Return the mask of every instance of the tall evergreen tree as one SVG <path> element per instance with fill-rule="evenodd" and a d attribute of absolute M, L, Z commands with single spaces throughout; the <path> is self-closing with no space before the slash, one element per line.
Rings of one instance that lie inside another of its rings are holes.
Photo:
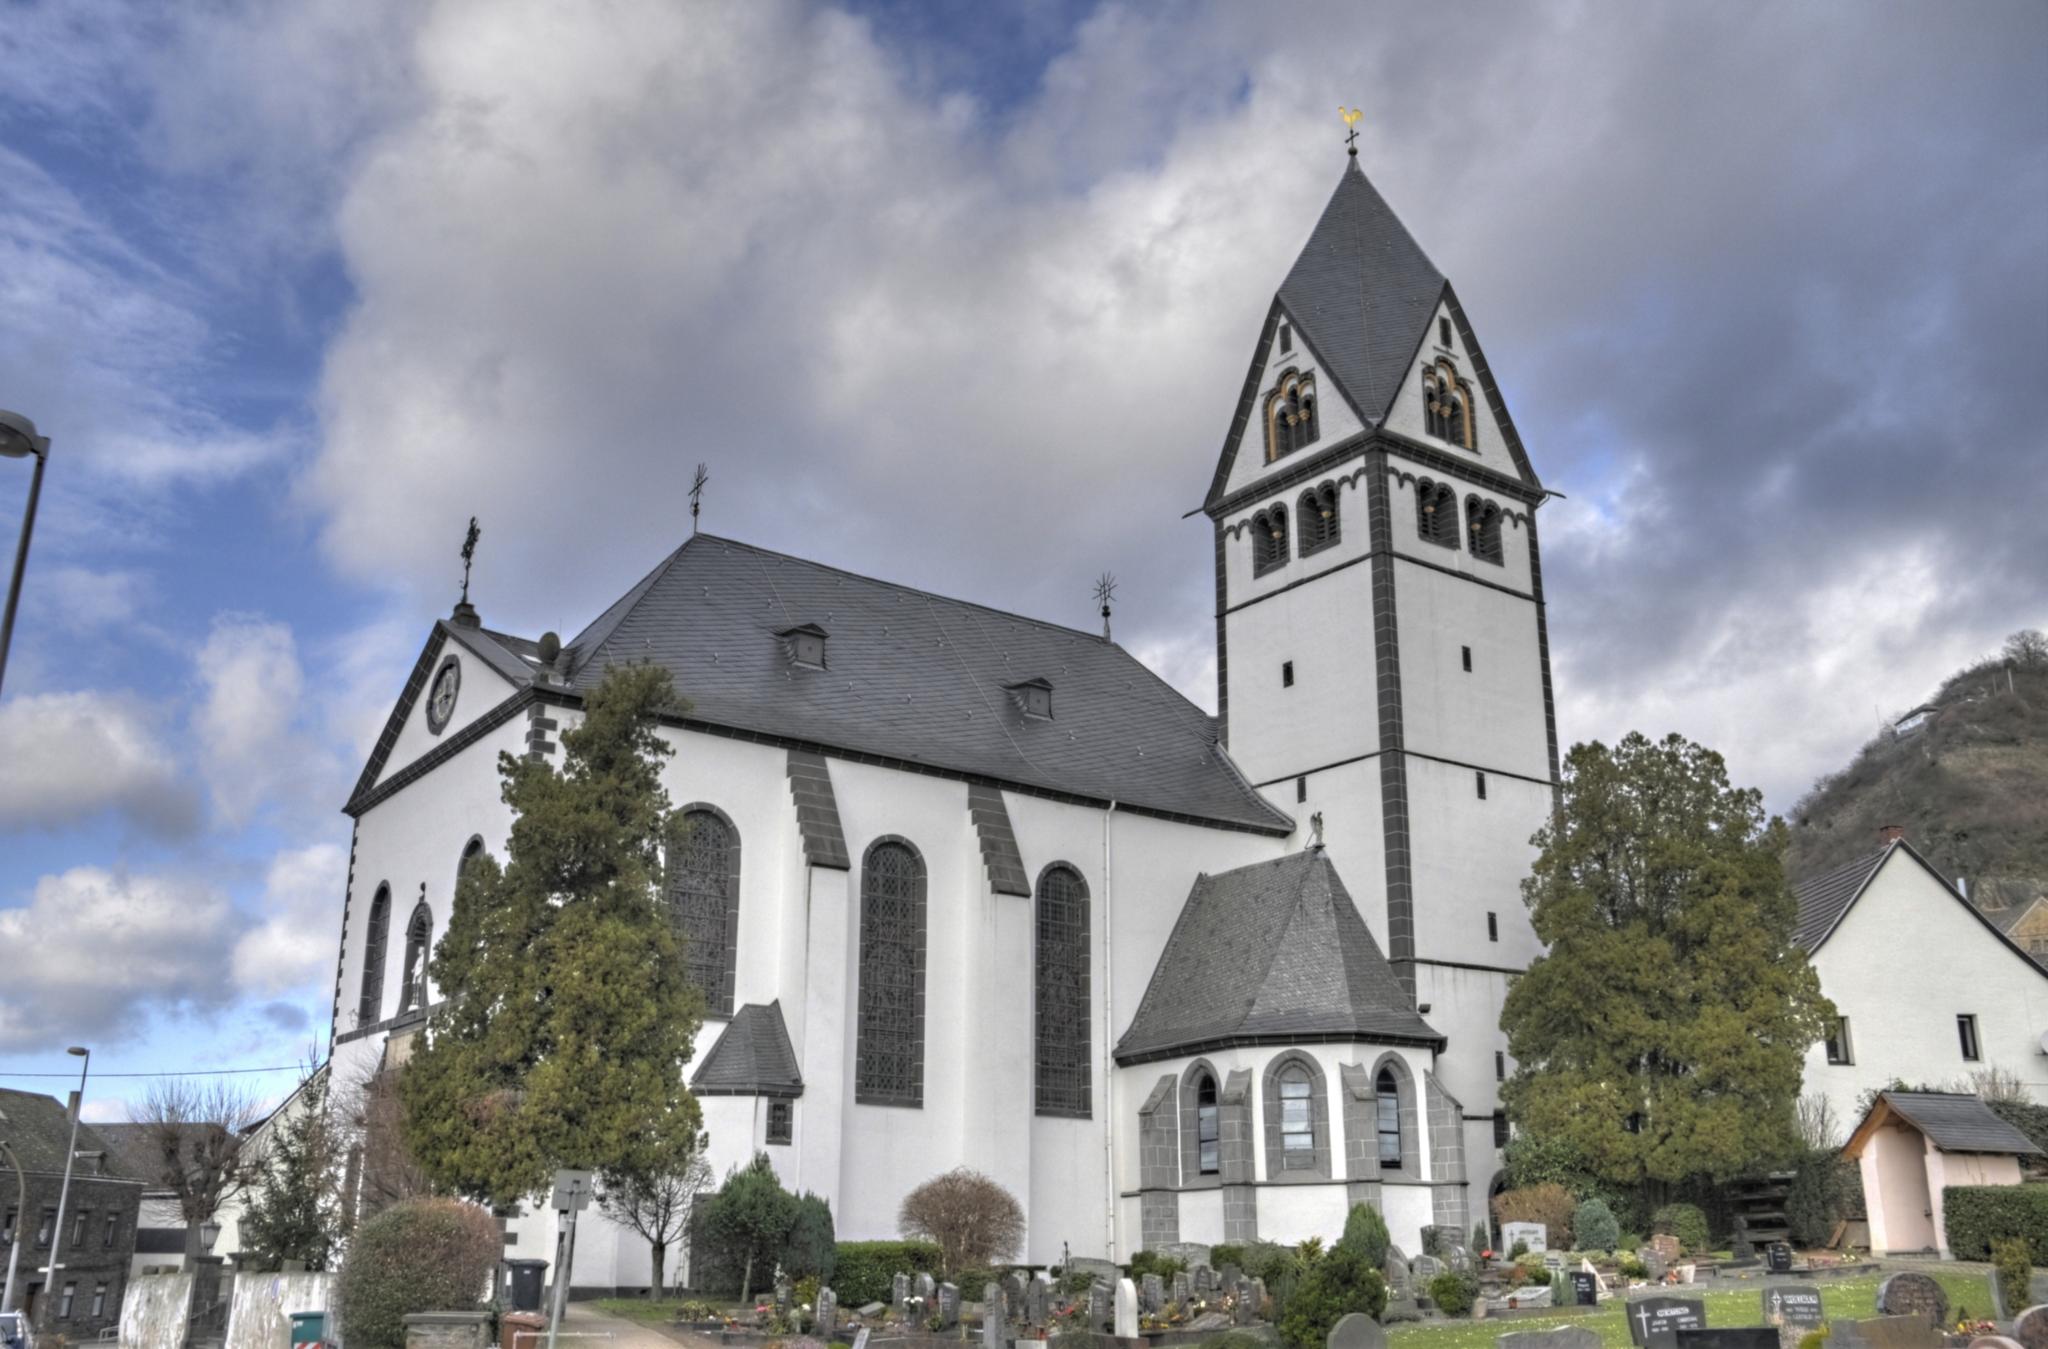
<path fill-rule="evenodd" d="M 1674 735 L 1655 743 L 1634 732 L 1611 749 L 1598 743 L 1576 745 L 1567 758 L 1560 808 L 1534 841 L 1542 851 L 1523 889 L 1537 934 L 1549 950 L 1514 982 L 1501 1017 L 1518 1070 L 1502 1092 L 1511 1115 L 1523 1130 L 1566 1146 L 1600 1177 L 1657 1202 L 1675 1181 L 1733 1177 L 1791 1154 L 1803 1056 L 1834 1014 L 1804 953 L 1793 942 L 1795 904 L 1782 872 L 1785 825 L 1763 815 L 1760 792 L 1731 787 L 1720 755 Z"/>
<path fill-rule="evenodd" d="M 474 1199 L 507 1205 L 544 1187 L 558 1167 L 649 1171 L 700 1128 L 700 1111 L 682 1076 L 702 1014 L 701 998 L 688 982 L 660 890 L 661 844 L 676 823 L 658 774 L 672 750 L 659 736 L 657 717 L 680 708 L 670 678 L 656 666 L 613 668 L 586 697 L 582 721 L 562 735 L 563 764 L 501 754 L 502 797 L 515 813 L 505 865 L 479 856 L 461 874 L 449 923 L 429 968 L 444 996 L 399 1082 L 407 1140 L 419 1163 L 436 1183 Z"/>
<path fill-rule="evenodd" d="M 262 1269 L 275 1269 L 292 1260 L 312 1271 L 327 1270 L 341 1229 L 339 1135 L 328 1112 L 327 1069 L 322 1069 L 309 1076 L 272 1125 L 260 1157 L 255 1163 L 256 1181 L 239 1229 L 243 1247 L 256 1255 Z"/>

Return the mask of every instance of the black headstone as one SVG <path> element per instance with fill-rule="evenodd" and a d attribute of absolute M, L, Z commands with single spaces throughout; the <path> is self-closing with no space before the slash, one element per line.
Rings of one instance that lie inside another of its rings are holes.
<path fill-rule="evenodd" d="M 1573 1294 L 1573 1305 L 1592 1306 L 1597 1304 L 1598 1296 L 1598 1281 L 1596 1273 L 1580 1270 L 1571 1272 L 1570 1277 Z"/>
<path fill-rule="evenodd" d="M 1792 1267 L 1793 1253 L 1790 1246 L 1783 1242 L 1773 1242 L 1766 1248 L 1766 1260 L 1769 1271 L 1773 1273 L 1788 1273 Z"/>
<path fill-rule="evenodd" d="M 1765 1326 L 1721 1329 L 1681 1330 L 1675 1333 L 1676 1349 L 1779 1349 L 1780 1339 L 1777 1328 Z"/>
<path fill-rule="evenodd" d="M 1803 1285 L 1766 1287 L 1762 1292 L 1762 1313 L 1767 1324 L 1817 1328 L 1825 1323 L 1821 1296 L 1819 1288 Z"/>
<path fill-rule="evenodd" d="M 1651 1345 L 1655 1336 L 1660 1343 L 1669 1344 L 1673 1332 L 1679 1329 L 1700 1330 L 1707 1326 L 1704 1301 L 1657 1295 L 1628 1302 L 1625 1313 L 1632 1343 L 1638 1346 Z"/>

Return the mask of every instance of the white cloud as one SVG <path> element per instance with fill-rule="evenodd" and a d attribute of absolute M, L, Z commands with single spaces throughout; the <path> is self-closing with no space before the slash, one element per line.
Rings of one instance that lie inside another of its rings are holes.
<path fill-rule="evenodd" d="M 237 991 L 223 975 L 222 956 L 236 923 L 226 895 L 203 882 L 82 865 L 38 881 L 29 905 L 0 911 L 0 949 L 9 952 L 6 978 L 0 982 L 0 1051 L 29 1050 L 56 1044 L 134 1040 L 160 1029 L 157 1019 L 167 1014 L 216 1009 L 230 1002 Z"/>
<path fill-rule="evenodd" d="M 0 708 L 0 812 L 0 828 L 58 828 L 78 824 L 109 810 L 154 833 L 181 833 L 196 824 L 196 802 L 158 736 L 147 709 L 138 700 L 118 695 L 82 691 L 11 697 Z"/>
<path fill-rule="evenodd" d="M 192 716 L 199 760 L 221 822 L 234 828 L 247 823 L 268 806 L 292 812 L 332 811 L 336 766 L 332 752 L 306 731 L 306 681 L 290 626 L 251 615 L 218 615 L 196 658 L 203 698 Z"/>
<path fill-rule="evenodd" d="M 300 990 L 332 974 L 339 923 L 340 901 L 347 879 L 347 851 L 338 845 L 323 843 L 280 853 L 271 861 L 258 905 L 262 920 L 235 942 L 230 969 L 236 985 L 248 993 L 269 996 Z"/>

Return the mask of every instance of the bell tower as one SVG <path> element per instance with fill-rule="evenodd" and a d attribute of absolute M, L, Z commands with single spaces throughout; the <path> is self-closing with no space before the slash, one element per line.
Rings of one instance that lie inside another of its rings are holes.
<path fill-rule="evenodd" d="M 1204 506 L 1214 528 L 1220 721 L 1231 755 L 1253 782 L 1304 821 L 1321 816 L 1330 855 L 1404 985 L 1449 1042 L 1436 1074 L 1463 1111 L 1475 1203 L 1497 1165 L 1497 1084 L 1507 1069 L 1498 1017 L 1509 979 L 1540 953 L 1519 889 L 1534 857 L 1528 841 L 1551 810 L 1558 762 L 1537 529 L 1542 489 L 1457 294 L 1352 159 L 1268 310 Z"/>

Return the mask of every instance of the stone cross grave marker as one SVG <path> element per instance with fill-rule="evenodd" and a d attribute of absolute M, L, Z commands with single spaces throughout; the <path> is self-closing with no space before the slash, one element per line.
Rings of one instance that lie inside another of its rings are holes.
<path fill-rule="evenodd" d="M 1583 1326 L 1567 1326 L 1547 1331 L 1526 1331 L 1503 1333 L 1496 1338 L 1497 1349 L 1601 1349 L 1601 1339 L 1597 1332 Z"/>
<path fill-rule="evenodd" d="M 984 1304 L 982 1334 L 983 1349 L 1008 1349 L 1009 1338 L 1004 1311 L 1004 1297 L 1002 1288 L 996 1283 L 991 1282 L 984 1285 L 983 1296 Z"/>
<path fill-rule="evenodd" d="M 1156 1273 L 1147 1273 L 1142 1277 L 1140 1305 L 1144 1313 L 1156 1315 L 1162 1310 L 1165 1303 L 1165 1291 L 1164 1280 Z"/>
<path fill-rule="evenodd" d="M 1777 1285 L 1766 1287 L 1761 1294 L 1762 1312 L 1766 1323 L 1775 1326 L 1791 1326 L 1803 1328 L 1819 1328 L 1825 1320 L 1820 1289 L 1806 1285 Z"/>
<path fill-rule="evenodd" d="M 1679 1330 L 1674 1333 L 1674 1342 L 1678 1349 L 1779 1349 L 1780 1337 L 1776 1328 L 1765 1326 L 1715 1329 Z"/>
<path fill-rule="evenodd" d="M 1353 1312 L 1342 1317 L 1331 1330 L 1326 1341 L 1327 1349 L 1386 1349 L 1387 1339 L 1385 1330 L 1373 1319 L 1361 1313 Z"/>
<path fill-rule="evenodd" d="M 2044 1345 L 2048 1345 L 2048 1306 L 2036 1306 L 2023 1309 L 2015 1319 L 2011 1338 L 2016 1340 L 2027 1349 L 2040 1349 Z"/>
<path fill-rule="evenodd" d="M 911 1277 L 904 1273 L 898 1273 L 892 1277 L 891 1292 L 891 1307 L 900 1314 L 911 1293 Z"/>
<path fill-rule="evenodd" d="M 836 1294 L 829 1288 L 820 1288 L 815 1301 L 813 1317 L 815 1331 L 829 1343 L 838 1327 L 838 1303 Z"/>
<path fill-rule="evenodd" d="M 1946 1294 L 1939 1283 L 1931 1276 L 1913 1271 L 1902 1271 L 1890 1275 L 1880 1284 L 1877 1295 L 1877 1309 L 1881 1316 L 1913 1315 L 1922 1317 L 1932 1327 L 1947 1326 L 1949 1308 Z"/>
<path fill-rule="evenodd" d="M 1130 1278 L 1120 1278 L 1116 1284 L 1114 1313 L 1115 1319 L 1114 1334 L 1121 1339 L 1135 1339 L 1138 1335 L 1139 1316 L 1137 1290 Z"/>
<path fill-rule="evenodd" d="M 1639 1347 L 1656 1343 L 1669 1344 L 1672 1334 L 1679 1329 L 1700 1330 L 1707 1327 L 1704 1301 L 1658 1295 L 1631 1301 L 1625 1308 L 1631 1342 Z"/>
<path fill-rule="evenodd" d="M 1550 1249 L 1550 1229 L 1541 1223 L 1501 1223 L 1500 1238 L 1511 1252 L 1515 1247 L 1515 1243 L 1519 1242 L 1533 1251 L 1546 1251 Z"/>
<path fill-rule="evenodd" d="M 957 1286 L 949 1282 L 939 1284 L 937 1292 L 938 1306 L 937 1310 L 941 1329 L 949 1329 L 959 1325 L 961 1296 Z"/>

